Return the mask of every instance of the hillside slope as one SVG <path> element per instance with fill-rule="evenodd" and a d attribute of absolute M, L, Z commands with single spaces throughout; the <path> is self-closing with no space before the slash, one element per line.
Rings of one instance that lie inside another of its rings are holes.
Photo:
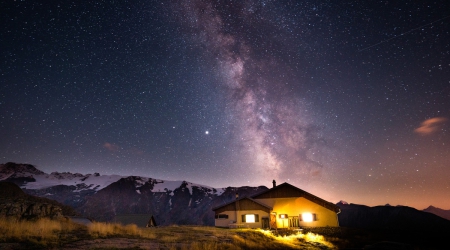
<path fill-rule="evenodd" d="M 433 206 L 430 206 L 422 211 L 426 212 L 431 213 L 439 216 L 448 220 L 450 220 L 450 210 L 446 210 L 438 208 Z"/>
<path fill-rule="evenodd" d="M 380 206 L 370 207 L 363 205 L 336 203 L 341 209 L 341 213 L 338 214 L 340 226 L 350 228 L 357 228 L 371 231 L 380 234 L 385 235 L 385 240 L 405 242 L 414 242 L 423 245 L 434 245 L 438 242 L 442 242 L 450 233 L 450 221 L 433 214 L 421 211 L 410 207 L 402 206 Z"/>
<path fill-rule="evenodd" d="M 39 197 L 35 197 L 24 193 L 16 184 L 8 182 L 0 182 L 0 217 L 12 217 L 18 219 L 35 219 L 47 217 L 48 218 L 59 218 L 64 215 L 69 216 L 73 216 L 78 214 L 72 208 L 59 203 L 53 200 Z"/>

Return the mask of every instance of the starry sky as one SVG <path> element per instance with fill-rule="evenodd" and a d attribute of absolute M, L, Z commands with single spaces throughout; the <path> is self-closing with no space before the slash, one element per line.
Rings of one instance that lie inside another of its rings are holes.
<path fill-rule="evenodd" d="M 428 1 L 346 1 L 194 0 L 154 1 L 150 0 L 120 1 L 17 1 L 1 1 L 0 71 L 0 162 L 30 163 L 47 173 L 58 171 L 145 176 L 169 180 L 186 180 L 215 187 L 271 185 L 274 178 L 278 183 L 287 182 L 334 203 L 340 200 L 367 205 L 405 205 L 423 209 L 430 205 L 450 210 L 450 2 L 446 0 Z"/>

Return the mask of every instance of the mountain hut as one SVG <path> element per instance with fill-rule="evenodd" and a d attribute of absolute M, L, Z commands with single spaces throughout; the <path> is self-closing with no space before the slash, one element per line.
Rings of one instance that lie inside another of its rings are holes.
<path fill-rule="evenodd" d="M 314 227 L 338 227 L 339 225 L 337 214 L 340 212 L 340 208 L 336 205 L 311 194 L 288 183 L 284 183 L 277 186 L 275 180 L 273 182 L 273 188 L 255 195 L 250 198 L 246 197 L 240 198 L 236 194 L 236 200 L 214 208 L 215 216 L 215 227 L 235 227 L 276 229 L 285 228 Z"/>

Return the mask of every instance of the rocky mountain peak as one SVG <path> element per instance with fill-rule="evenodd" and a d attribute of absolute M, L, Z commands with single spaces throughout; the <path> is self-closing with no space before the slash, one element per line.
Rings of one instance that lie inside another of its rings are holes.
<path fill-rule="evenodd" d="M 84 175 L 79 173 L 61 172 L 53 172 L 49 175 L 51 176 L 58 179 L 68 179 L 70 180 L 74 178 L 81 177 L 88 177 Z"/>
<path fill-rule="evenodd" d="M 18 177 L 22 177 L 34 175 L 41 175 L 45 173 L 39 170 L 34 166 L 30 164 L 20 164 L 12 162 L 8 162 L 4 164 L 0 164 L 0 180 L 6 179 L 12 175 L 16 175 Z"/>

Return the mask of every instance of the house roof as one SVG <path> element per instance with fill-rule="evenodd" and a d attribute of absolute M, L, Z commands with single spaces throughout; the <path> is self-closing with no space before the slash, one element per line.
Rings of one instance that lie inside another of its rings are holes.
<path fill-rule="evenodd" d="M 260 210 L 265 211 L 269 213 L 272 209 L 272 207 L 268 206 L 257 201 L 251 198 L 245 197 L 232 201 L 220 206 L 216 207 L 215 206 L 212 210 L 218 213 L 226 211 L 245 210 Z"/>
<path fill-rule="evenodd" d="M 281 184 L 270 189 L 262 192 L 251 197 L 251 198 L 255 199 L 274 198 L 283 198 L 298 197 L 302 197 L 324 207 L 330 210 L 335 212 L 339 212 L 340 208 L 336 205 L 311 194 L 290 184 L 285 182 L 285 183 Z"/>

